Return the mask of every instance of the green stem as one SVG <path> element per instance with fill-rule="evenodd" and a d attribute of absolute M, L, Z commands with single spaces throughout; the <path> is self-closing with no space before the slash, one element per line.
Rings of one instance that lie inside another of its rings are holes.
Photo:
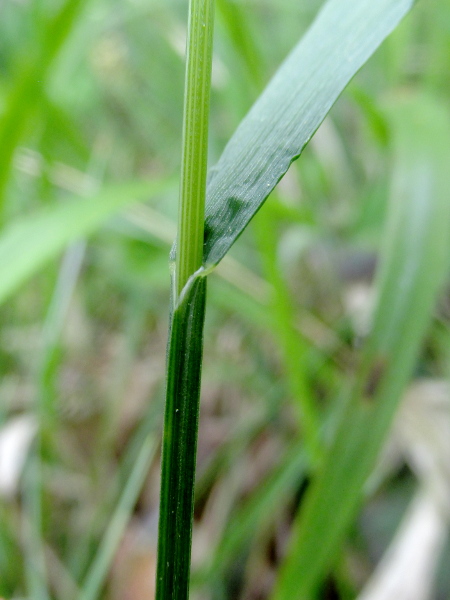
<path fill-rule="evenodd" d="M 206 295 L 206 277 L 195 277 L 188 286 L 182 301 L 173 312 L 168 353 L 168 367 L 166 401 L 162 457 L 161 492 L 159 526 L 156 600 L 187 600 L 189 596 L 189 581 L 197 440 L 202 353 L 203 329 Z"/>
<path fill-rule="evenodd" d="M 182 169 L 175 277 L 172 283 L 172 310 L 167 359 L 167 382 L 164 430 L 162 450 L 161 488 L 156 589 L 156 600 L 187 600 L 189 596 L 189 585 L 196 457 L 206 290 L 206 278 L 198 272 L 202 265 L 204 228 L 204 212 L 206 188 L 208 127 L 212 50 L 214 0 L 190 0 L 183 135 Z"/>
<path fill-rule="evenodd" d="M 208 131 L 214 11 L 214 0 L 190 0 L 184 109 L 182 164 L 176 266 L 176 288 L 178 296 L 191 275 L 201 267 L 203 254 L 204 212 L 206 188 Z"/>

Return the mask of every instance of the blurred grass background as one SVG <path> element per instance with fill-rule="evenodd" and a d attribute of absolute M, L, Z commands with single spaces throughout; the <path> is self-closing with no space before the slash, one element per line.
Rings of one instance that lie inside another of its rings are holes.
<path fill-rule="evenodd" d="M 159 476 L 159 443 L 162 421 L 169 288 L 168 252 L 174 236 L 180 151 L 187 2 L 175 1 L 103 0 L 6 0 L 0 8 L 0 258 L 0 595 L 7 599 L 149 600 L 153 595 Z M 297 397 L 306 394 L 324 417 L 358 370 L 361 345 L 370 327 L 374 272 L 383 236 L 392 174 L 391 125 L 384 108 L 401 96 L 420 92 L 447 109 L 450 101 L 450 6 L 432 0 L 420 3 L 351 83 L 303 154 L 210 281 L 206 328 L 193 557 L 193 599 L 267 599 L 312 470 L 303 451 Z M 386 450 L 368 486 L 365 504 L 335 559 L 336 567 L 319 592 L 322 599 L 390 600 L 388 581 L 405 581 L 413 564 L 423 586 L 402 587 L 407 600 L 444 599 L 450 593 L 448 530 L 450 399 L 447 383 L 450 353 L 448 294 L 443 292 Z M 259 92 L 316 14 L 321 1 L 217 0 L 210 145 L 210 166 Z M 438 489 L 445 508 L 437 515 L 428 497 L 417 505 L 417 490 Z M 413 542 L 400 545 L 398 523 L 412 531 Z"/>

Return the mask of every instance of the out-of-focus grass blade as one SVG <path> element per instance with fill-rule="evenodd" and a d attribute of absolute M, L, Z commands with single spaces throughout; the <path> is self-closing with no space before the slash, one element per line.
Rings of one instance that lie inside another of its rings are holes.
<path fill-rule="evenodd" d="M 0 579 L 0 594 L 5 597 L 12 597 L 18 580 L 20 576 L 20 572 L 23 567 L 23 554 L 13 534 L 10 522 L 11 517 L 9 508 L 6 503 L 2 500 L 0 507 L 0 572 L 2 576 Z"/>
<path fill-rule="evenodd" d="M 230 140 L 216 166 L 211 170 L 207 191 L 204 257 L 205 266 L 213 265 L 221 260 L 291 164 L 299 155 L 349 81 L 414 4 L 413 0 L 328 0 L 309 30 L 282 65 Z"/>
<path fill-rule="evenodd" d="M 299 487 L 307 468 L 308 461 L 302 442 L 296 441 L 287 451 L 281 463 L 269 475 L 245 504 L 232 515 L 230 523 L 212 557 L 211 562 L 204 571 L 194 575 L 194 581 L 202 582 L 207 579 L 211 580 L 221 575 L 229 567 L 232 560 L 239 556 L 242 550 L 252 537 L 255 532 L 270 512 L 292 496 Z"/>
<path fill-rule="evenodd" d="M 24 559 L 27 591 L 31 598 L 38 600 L 50 600 L 50 595 L 44 549 L 42 502 L 42 463 L 39 455 L 30 458 L 25 472 L 23 493 L 25 514 Z M 42 441 L 38 440 L 39 446 Z"/>
<path fill-rule="evenodd" d="M 145 439 L 131 471 L 118 503 L 86 578 L 78 600 L 97 600 L 110 568 L 117 549 L 141 490 L 156 449 L 156 444 L 153 436 L 148 435 Z"/>
<path fill-rule="evenodd" d="M 278 262 L 276 232 L 274 215 L 270 213 L 260 213 L 254 222 L 263 267 L 268 281 L 273 287 L 274 291 L 271 309 L 276 323 L 275 329 L 278 343 L 283 354 L 283 361 L 290 393 L 294 400 L 295 406 L 299 408 L 298 414 L 306 446 L 313 462 L 318 460 L 321 452 L 320 443 L 320 436 L 319 415 L 309 383 L 307 370 L 309 343 L 299 333 L 295 326 L 295 315 L 288 287 L 280 271 Z"/>
<path fill-rule="evenodd" d="M 64 203 L 17 220 L 6 229 L 0 237 L 0 305 L 23 283 L 46 263 L 61 251 L 71 242 L 92 233 L 110 216 L 132 202 L 141 199 L 146 199 L 167 189 L 171 183 L 167 180 L 150 182 L 137 182 L 119 185 L 102 191 L 89 198 Z"/>
<path fill-rule="evenodd" d="M 278 600 L 309 600 L 339 554 L 340 543 L 361 502 L 364 486 L 388 432 L 402 393 L 416 362 L 424 334 L 448 268 L 450 231 L 450 204 L 448 196 L 448 166 L 450 159 L 450 123 L 447 109 L 425 96 L 400 101 L 389 112 L 392 125 L 394 165 L 390 211 L 378 280 L 378 302 L 371 335 L 366 346 L 356 384 L 343 413 L 321 469 L 306 497 L 304 506 L 294 527 L 290 548 L 275 589 L 274 598 Z"/>
<path fill-rule="evenodd" d="M 30 53 L 30 61 L 23 65 L 6 100 L 5 107 L 0 123 L 0 217 L 3 214 L 4 195 L 15 149 L 19 143 L 29 117 L 40 98 L 45 85 L 49 69 L 61 49 L 86 1 L 87 0 L 67 0 L 53 18 L 50 19 L 40 37 L 40 46 L 35 53 Z"/>

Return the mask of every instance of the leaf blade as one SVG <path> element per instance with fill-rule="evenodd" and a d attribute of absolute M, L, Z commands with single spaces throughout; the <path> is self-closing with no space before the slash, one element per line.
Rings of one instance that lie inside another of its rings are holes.
<path fill-rule="evenodd" d="M 6 228 L 0 237 L 0 304 L 4 302 L 29 278 L 70 243 L 91 233 L 109 217 L 137 199 L 163 192 L 168 186 L 168 181 L 156 181 L 154 182 L 137 182 L 125 184 L 101 191 L 91 197 L 75 202 L 60 204 L 49 210 L 41 210 L 36 214 L 19 219 Z"/>
<path fill-rule="evenodd" d="M 330 0 L 325 5 L 309 30 L 287 58 L 231 138 L 216 166 L 211 169 L 207 189 L 207 202 L 205 216 L 205 238 L 203 260 L 205 267 L 217 264 L 228 251 L 292 163 L 300 154 L 350 80 L 414 4 L 414 0 L 383 0 L 376 2 L 369 0 Z"/>

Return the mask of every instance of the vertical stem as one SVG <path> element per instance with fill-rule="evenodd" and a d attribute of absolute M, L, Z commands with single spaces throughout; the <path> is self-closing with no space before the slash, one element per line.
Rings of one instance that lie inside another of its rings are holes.
<path fill-rule="evenodd" d="M 187 48 L 187 55 L 184 109 L 182 162 L 176 266 L 176 291 L 179 295 L 189 277 L 200 268 L 202 262 L 204 226 L 204 210 L 206 190 L 207 155 L 211 72 L 214 10 L 214 0 L 190 0 Z"/>
<path fill-rule="evenodd" d="M 189 596 L 189 584 L 197 440 L 204 322 L 206 295 L 206 278 L 201 276 L 192 277 L 202 265 L 206 184 L 208 125 L 212 54 L 214 0 L 190 0 L 183 135 L 182 169 L 175 277 L 172 283 L 172 309 L 167 357 L 167 380 L 164 431 L 162 447 L 161 487 L 156 588 L 156 600 L 187 600 Z"/>
<path fill-rule="evenodd" d="M 187 600 L 189 596 L 189 583 L 195 475 L 201 371 L 203 333 L 206 293 L 206 277 L 196 277 L 188 289 L 188 293 L 183 295 L 185 299 L 173 313 L 168 351 L 168 370 L 162 458 L 161 489 L 158 541 L 156 600 Z"/>

